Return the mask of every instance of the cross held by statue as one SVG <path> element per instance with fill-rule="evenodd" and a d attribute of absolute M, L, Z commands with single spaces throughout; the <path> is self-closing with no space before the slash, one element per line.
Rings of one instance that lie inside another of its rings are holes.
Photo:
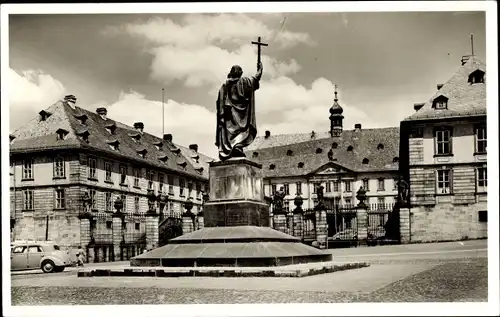
<path fill-rule="evenodd" d="M 258 37 L 258 41 L 257 42 L 253 41 L 251 43 L 255 45 L 257 45 L 258 51 L 258 63 L 261 63 L 261 46 L 268 46 L 268 44 L 261 42 L 261 37 Z"/>

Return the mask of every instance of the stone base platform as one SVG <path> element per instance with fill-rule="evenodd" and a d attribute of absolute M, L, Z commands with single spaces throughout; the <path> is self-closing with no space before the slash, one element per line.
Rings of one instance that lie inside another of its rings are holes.
<path fill-rule="evenodd" d="M 100 268 L 101 269 L 92 268 L 78 270 L 77 277 L 92 277 L 113 276 L 122 277 L 126 276 L 149 277 L 303 277 L 366 267 L 370 265 L 364 262 L 338 263 L 331 262 L 311 263 L 298 264 L 275 267 L 210 267 L 138 267 L 130 266 L 116 267 L 112 269 Z"/>
<path fill-rule="evenodd" d="M 274 230 L 268 227 L 246 226 L 236 226 L 234 227 L 218 227 L 204 228 L 171 240 L 169 244 L 132 258 L 130 262 L 131 266 L 156 267 L 160 266 L 167 267 L 208 267 L 212 266 L 237 267 L 263 267 L 287 265 L 311 262 L 324 262 L 332 260 L 332 254 L 301 243 L 299 238 Z"/>

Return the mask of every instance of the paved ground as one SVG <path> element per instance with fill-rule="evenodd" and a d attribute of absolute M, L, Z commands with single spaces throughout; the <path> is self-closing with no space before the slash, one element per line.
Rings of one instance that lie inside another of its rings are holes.
<path fill-rule="evenodd" d="M 436 302 L 459 301 L 487 301 L 487 240 L 449 243 L 374 247 L 332 250 L 336 261 L 366 261 L 372 263 L 371 267 L 300 278 L 223 278 L 193 277 L 171 278 L 131 277 L 105 277 L 77 278 L 75 272 L 47 274 L 18 274 L 12 276 L 12 305 L 122 304 L 173 304 L 208 303 L 307 303 L 322 302 L 326 303 L 339 302 L 412 302 L 431 301 Z"/>

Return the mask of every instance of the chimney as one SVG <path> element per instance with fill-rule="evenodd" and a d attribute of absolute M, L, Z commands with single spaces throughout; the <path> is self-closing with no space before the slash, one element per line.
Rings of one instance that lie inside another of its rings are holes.
<path fill-rule="evenodd" d="M 266 130 L 265 133 L 265 137 L 266 139 L 270 137 L 271 134 L 269 130 Z"/>
<path fill-rule="evenodd" d="M 173 138 L 172 139 L 172 134 L 164 134 L 163 136 L 163 140 L 167 141 L 168 142 L 172 142 Z"/>
<path fill-rule="evenodd" d="M 102 119 L 104 120 L 108 119 L 106 118 L 107 114 L 107 109 L 103 107 L 101 107 L 96 109 L 96 113 L 99 114 Z"/>
<path fill-rule="evenodd" d="M 425 103 L 415 103 L 414 106 L 414 110 L 417 112 L 423 107 Z"/>
<path fill-rule="evenodd" d="M 437 84 L 437 90 L 440 90 L 443 86 L 443 84 Z"/>
<path fill-rule="evenodd" d="M 144 128 L 144 124 L 141 122 L 138 122 L 134 123 L 134 128 L 138 131 L 142 133 Z"/>
<path fill-rule="evenodd" d="M 356 123 L 354 127 L 356 132 L 357 132 L 361 131 L 362 125 L 360 123 Z"/>
<path fill-rule="evenodd" d="M 198 152 L 198 145 L 196 144 L 191 144 L 190 146 L 189 144 L 189 149 L 193 150 L 194 152 Z"/>

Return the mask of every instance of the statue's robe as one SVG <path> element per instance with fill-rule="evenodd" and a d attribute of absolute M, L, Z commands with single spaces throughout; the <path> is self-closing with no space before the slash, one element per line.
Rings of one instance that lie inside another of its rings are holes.
<path fill-rule="evenodd" d="M 225 82 L 220 89 L 217 101 L 217 119 L 216 140 L 215 144 L 218 148 L 219 152 L 219 157 L 222 161 L 232 157 L 244 157 L 243 148 L 251 144 L 255 138 L 257 133 L 255 112 L 254 93 L 259 87 L 259 80 L 255 77 L 242 77 L 238 79 L 230 79 Z"/>

